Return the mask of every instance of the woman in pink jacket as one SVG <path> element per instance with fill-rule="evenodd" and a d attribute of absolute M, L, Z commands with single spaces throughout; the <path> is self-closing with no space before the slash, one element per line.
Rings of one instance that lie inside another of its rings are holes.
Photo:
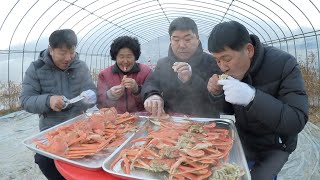
<path fill-rule="evenodd" d="M 98 108 L 115 107 L 119 113 L 144 111 L 143 101 L 140 95 L 141 87 L 145 81 L 147 77 L 151 74 L 152 70 L 146 65 L 135 62 L 138 60 L 141 53 L 139 41 L 135 38 L 127 36 L 122 36 L 115 39 L 111 45 L 110 52 L 111 58 L 117 62 L 115 64 L 103 70 L 99 73 L 97 86 L 98 90 Z"/>

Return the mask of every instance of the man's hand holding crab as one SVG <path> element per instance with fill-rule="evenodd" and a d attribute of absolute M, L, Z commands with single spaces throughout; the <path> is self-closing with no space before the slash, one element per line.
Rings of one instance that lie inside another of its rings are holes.
<path fill-rule="evenodd" d="M 175 62 L 172 67 L 173 70 L 178 74 L 178 78 L 184 83 L 190 80 L 192 75 L 192 69 L 190 65 L 188 63 L 184 62 Z"/>
<path fill-rule="evenodd" d="M 165 113 L 164 108 L 164 102 L 161 96 L 157 95 L 151 95 L 151 96 L 147 98 L 144 102 L 144 107 L 146 110 L 147 111 L 151 113 L 153 117 L 161 117 L 161 115 Z"/>
<path fill-rule="evenodd" d="M 214 96 L 218 96 L 222 94 L 223 90 L 222 86 L 218 84 L 219 76 L 220 75 L 214 74 L 209 80 L 207 86 L 208 91 L 214 95 Z"/>
<path fill-rule="evenodd" d="M 217 96 L 221 94 L 222 90 L 224 91 L 225 99 L 229 103 L 237 105 L 246 106 L 255 98 L 255 92 L 256 92 L 255 88 L 230 76 L 225 75 L 221 75 L 219 76 L 215 74 L 209 79 L 207 87 L 208 91 L 214 95 Z"/>

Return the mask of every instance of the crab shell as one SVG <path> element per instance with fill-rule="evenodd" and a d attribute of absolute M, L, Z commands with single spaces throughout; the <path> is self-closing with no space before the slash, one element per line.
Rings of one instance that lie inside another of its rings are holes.
<path fill-rule="evenodd" d="M 229 77 L 228 76 L 227 74 L 222 74 L 220 75 L 219 76 L 219 80 L 225 80 Z"/>

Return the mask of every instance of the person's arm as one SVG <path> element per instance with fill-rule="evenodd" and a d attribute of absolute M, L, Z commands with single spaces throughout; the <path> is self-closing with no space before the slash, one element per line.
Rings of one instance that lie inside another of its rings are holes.
<path fill-rule="evenodd" d="M 160 84 L 161 72 L 161 66 L 164 66 L 160 64 L 163 63 L 162 60 L 159 60 L 155 68 L 154 72 L 149 72 L 151 73 L 148 77 L 144 83 L 141 90 L 141 94 L 143 101 L 147 99 L 149 97 L 153 95 L 158 95 L 162 97 L 161 95 Z"/>
<path fill-rule="evenodd" d="M 22 108 L 28 112 L 32 113 L 41 114 L 48 112 L 53 110 L 50 107 L 50 98 L 53 94 L 41 94 L 41 85 L 38 77 L 37 76 L 35 68 L 33 63 L 32 63 L 27 70 L 22 84 L 22 90 L 21 94 L 19 98 Z"/>
<path fill-rule="evenodd" d="M 98 93 L 98 100 L 97 105 L 100 110 L 100 108 L 111 107 L 115 107 L 117 101 L 115 100 L 110 99 L 107 94 L 107 90 L 108 92 L 110 89 L 107 85 L 107 78 L 103 72 L 101 72 L 98 77 L 97 89 Z"/>
<path fill-rule="evenodd" d="M 182 81 L 177 81 L 180 83 L 176 84 L 190 93 L 207 94 L 208 94 L 207 87 L 207 85 L 208 79 L 200 76 L 198 73 L 193 73 L 190 80 L 188 82 L 184 83 L 180 82 Z M 191 88 L 188 88 L 189 87 Z"/>
<path fill-rule="evenodd" d="M 198 98 L 202 98 L 205 106 L 205 102 L 209 103 L 208 104 L 208 106 L 212 106 L 212 107 L 211 111 L 215 111 L 219 114 L 234 114 L 233 108 L 231 104 L 225 101 L 223 91 L 222 91 L 220 95 L 216 96 L 210 93 L 207 88 L 208 82 L 210 78 L 214 74 L 221 74 L 221 71 L 215 61 L 215 60 L 210 57 L 211 58 L 205 58 L 203 62 L 202 69 L 194 69 L 190 81 L 184 84 L 180 83 L 179 82 L 179 86 L 180 84 L 182 89 L 186 90 L 190 94 L 198 94 Z"/>
<path fill-rule="evenodd" d="M 192 67 L 192 73 L 193 71 L 191 78 L 188 82 L 184 83 L 180 82 L 179 83 L 182 87 L 183 88 L 191 91 L 188 93 L 196 94 L 194 93 L 206 95 L 204 96 L 207 97 L 208 97 L 209 94 L 207 89 L 207 85 L 210 78 L 213 74 L 221 74 L 221 71 L 215 61 L 212 57 L 205 54 L 206 55 L 203 55 L 202 65 L 196 68 L 201 68 L 199 69 L 195 69 L 195 67 Z M 188 86 L 193 88 L 187 88 Z"/>
<path fill-rule="evenodd" d="M 209 93 L 208 97 L 211 104 L 209 105 L 214 106 L 215 110 L 221 113 L 219 114 L 226 114 L 230 115 L 234 114 L 234 110 L 233 109 L 232 104 L 229 103 L 225 101 L 225 97 L 223 93 L 219 95 L 215 95 L 211 93 Z"/>
<path fill-rule="evenodd" d="M 299 69 L 298 65 L 294 59 L 289 60 L 284 67 L 284 68 L 278 93 L 275 98 L 271 94 L 267 94 L 257 89 L 255 97 L 247 111 L 247 115 L 249 119 L 257 119 L 267 127 L 268 127 L 281 135 L 293 135 L 299 133 L 303 129 L 305 125 L 308 120 L 308 98 L 305 90 L 304 83 L 301 73 Z"/>

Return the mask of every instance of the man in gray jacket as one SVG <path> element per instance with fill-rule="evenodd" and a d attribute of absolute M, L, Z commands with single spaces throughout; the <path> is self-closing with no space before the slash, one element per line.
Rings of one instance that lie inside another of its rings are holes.
<path fill-rule="evenodd" d="M 26 71 L 22 86 L 22 92 L 20 98 L 21 106 L 28 112 L 39 114 L 40 118 L 39 127 L 41 131 L 45 130 L 81 114 L 96 103 L 96 88 L 93 82 L 87 66 L 83 61 L 80 61 L 78 55 L 75 51 L 77 40 L 76 34 L 70 29 L 55 30 L 49 37 L 49 47 L 40 53 L 38 60 L 33 62 Z M 45 176 L 49 179 L 64 179 L 57 170 L 52 159 L 46 157 L 36 153 L 35 157 L 35 161 Z M 71 104 L 67 104 L 67 99 L 71 99 L 80 95 L 84 100 Z"/>
<path fill-rule="evenodd" d="M 245 27 L 241 24 L 235 21 L 221 23 L 215 26 L 210 35 L 208 42 L 208 48 L 215 58 L 218 65 L 224 74 L 228 75 L 227 79 L 219 79 L 217 74 L 213 75 L 208 82 L 207 88 L 211 94 L 210 98 L 215 105 L 224 107 L 224 112 L 235 113 L 236 125 L 249 165 L 253 165 L 250 172 L 253 180 L 271 180 L 276 176 L 288 159 L 290 153 L 296 149 L 298 134 L 304 127 L 308 119 L 308 99 L 305 88 L 303 79 L 297 61 L 292 55 L 273 47 L 263 46 L 258 37 L 254 35 L 250 35 Z"/>

